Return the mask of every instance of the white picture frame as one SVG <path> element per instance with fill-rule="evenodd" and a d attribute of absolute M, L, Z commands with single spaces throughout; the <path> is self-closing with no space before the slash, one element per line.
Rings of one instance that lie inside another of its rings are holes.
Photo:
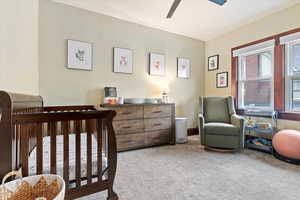
<path fill-rule="evenodd" d="M 91 71 L 92 69 L 92 44 L 90 43 L 73 40 L 67 40 L 68 57 L 67 64 L 67 68 L 70 69 L 87 70 Z"/>
<path fill-rule="evenodd" d="M 123 73 L 132 74 L 133 72 L 133 52 L 131 49 L 119 48 L 115 48 L 113 49 L 114 61 L 113 68 L 113 72 L 118 73 Z"/>
<path fill-rule="evenodd" d="M 150 65 L 149 74 L 155 76 L 165 76 L 166 69 L 165 68 L 165 56 L 161 54 L 154 53 L 150 53 Z"/>
<path fill-rule="evenodd" d="M 182 58 L 181 57 L 177 58 L 177 77 L 180 78 L 186 79 L 190 78 L 191 71 L 190 60 L 186 58 Z"/>

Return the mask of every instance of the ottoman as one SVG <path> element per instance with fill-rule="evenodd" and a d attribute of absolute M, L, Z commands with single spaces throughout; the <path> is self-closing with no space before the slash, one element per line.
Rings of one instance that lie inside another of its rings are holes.
<path fill-rule="evenodd" d="M 284 130 L 280 131 L 273 137 L 272 144 L 275 151 L 274 152 L 275 156 L 282 160 L 295 163 L 300 164 L 300 132 L 295 130 Z"/>

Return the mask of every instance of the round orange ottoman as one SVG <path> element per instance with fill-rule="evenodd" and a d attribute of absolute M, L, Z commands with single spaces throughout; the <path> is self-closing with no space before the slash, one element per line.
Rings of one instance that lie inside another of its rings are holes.
<path fill-rule="evenodd" d="M 273 147 L 277 153 L 284 157 L 296 160 L 300 160 L 300 132 L 295 130 L 281 130 L 283 131 L 279 131 L 273 138 L 272 143 Z"/>

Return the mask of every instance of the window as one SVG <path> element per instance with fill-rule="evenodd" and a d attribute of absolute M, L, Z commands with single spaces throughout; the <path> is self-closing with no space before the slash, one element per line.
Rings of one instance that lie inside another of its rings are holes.
<path fill-rule="evenodd" d="M 274 66 L 273 62 L 274 58 L 274 46 L 249 52 L 239 55 L 238 73 L 238 103 L 239 109 L 245 109 L 268 110 L 273 110 L 274 106 L 273 78 Z"/>
<path fill-rule="evenodd" d="M 262 111 L 274 110 L 278 111 L 279 117 L 281 119 L 296 120 L 300 121 L 300 28 L 281 33 L 246 44 L 232 48 L 232 85 L 232 94 L 235 98 L 238 112 L 243 113 L 243 110 L 248 109 L 252 110 L 256 109 Z"/>
<path fill-rule="evenodd" d="M 300 112 L 300 40 L 295 40 L 297 41 L 292 41 L 287 43 L 286 46 L 286 65 L 285 70 L 286 70 L 285 74 L 286 74 L 285 78 L 286 82 L 285 90 L 286 106 L 285 110 L 289 112 Z"/>

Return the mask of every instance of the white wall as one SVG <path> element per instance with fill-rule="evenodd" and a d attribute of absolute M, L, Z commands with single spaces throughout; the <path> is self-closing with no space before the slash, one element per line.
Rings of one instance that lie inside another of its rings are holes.
<path fill-rule="evenodd" d="M 1 20 L 0 25 L 0 90 L 29 94 L 38 94 L 39 87 L 38 84 L 38 10 L 39 4 L 38 0 L 5 0 L 1 1 L 0 10 L 0 16 Z"/>
<path fill-rule="evenodd" d="M 198 97 L 203 94 L 204 88 L 204 75 L 205 49 L 204 42 L 135 24 L 85 10 L 73 7 L 47 0 L 40 0 L 40 24 L 39 28 L 40 38 L 39 42 L 40 56 L 40 82 L 40 95 L 44 98 L 46 105 L 89 104 L 99 105 L 102 101 L 104 86 L 113 86 L 117 87 L 119 96 L 128 97 L 160 97 L 160 85 L 169 84 L 171 101 L 176 102 L 176 110 L 177 116 L 182 116 L 190 118 L 189 127 L 196 127 L 196 118 L 198 110 Z M 70 70 L 66 68 L 66 61 L 67 57 L 66 44 L 67 39 L 72 39 L 89 42 L 93 44 L 93 71 Z M 113 73 L 113 47 L 120 47 L 133 49 L 134 53 L 134 74 L 127 74 Z M 149 52 L 153 52 L 165 54 L 167 74 L 165 77 L 149 76 L 148 69 Z M 192 73 L 190 79 L 180 79 L 176 77 L 177 73 L 177 59 L 180 55 L 191 60 Z"/>

